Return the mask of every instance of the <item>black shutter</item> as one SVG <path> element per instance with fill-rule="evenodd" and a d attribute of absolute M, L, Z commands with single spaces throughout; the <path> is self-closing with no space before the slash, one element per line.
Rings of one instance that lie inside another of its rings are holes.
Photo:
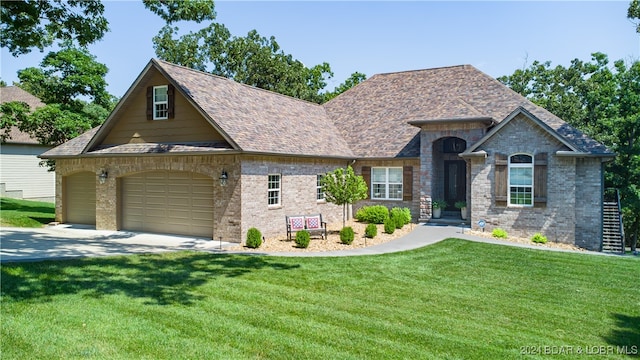
<path fill-rule="evenodd" d="M 174 86 L 170 84 L 171 85 L 168 85 L 167 93 L 168 99 L 168 118 L 171 119 L 175 117 L 175 90 Z"/>
<path fill-rule="evenodd" d="M 548 172 L 547 167 L 547 153 L 540 153 L 535 155 L 534 164 L 534 206 L 541 206 L 547 203 L 547 176 Z"/>
<path fill-rule="evenodd" d="M 413 167 L 411 166 L 404 166 L 403 169 L 403 201 L 412 201 L 413 189 Z"/>
<path fill-rule="evenodd" d="M 367 194 L 367 198 L 369 198 L 371 193 L 371 167 L 369 166 L 362 166 L 361 170 L 362 176 L 367 186 L 368 190 Z"/>
<path fill-rule="evenodd" d="M 153 120 L 153 88 L 154 87 L 151 86 L 147 87 L 146 96 L 147 100 L 146 109 L 146 116 L 147 120 Z"/>

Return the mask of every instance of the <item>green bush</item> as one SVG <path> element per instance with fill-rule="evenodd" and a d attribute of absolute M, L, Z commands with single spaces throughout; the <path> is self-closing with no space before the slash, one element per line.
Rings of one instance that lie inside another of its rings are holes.
<path fill-rule="evenodd" d="M 384 229 L 387 234 L 393 234 L 396 229 L 396 223 L 394 219 L 388 218 L 384 221 Z"/>
<path fill-rule="evenodd" d="M 340 239 L 343 244 L 350 245 L 354 241 L 355 235 L 353 228 L 348 226 L 343 228 L 342 228 L 340 232 Z"/>
<path fill-rule="evenodd" d="M 540 233 L 535 233 L 531 239 L 532 242 L 537 243 L 544 244 L 548 242 L 547 237 L 543 235 Z"/>
<path fill-rule="evenodd" d="M 492 236 L 496 238 L 503 239 L 507 238 L 508 236 L 507 232 L 504 230 L 500 228 L 497 228 L 492 231 Z"/>
<path fill-rule="evenodd" d="M 297 232 L 296 231 L 295 242 L 299 248 L 306 248 L 309 246 L 310 240 L 310 233 L 306 230 L 301 230 Z"/>
<path fill-rule="evenodd" d="M 247 235 L 246 242 L 246 246 L 250 248 L 258 248 L 261 246 L 262 242 L 262 235 L 260 231 L 256 228 L 253 227 L 248 230 Z"/>
<path fill-rule="evenodd" d="M 374 238 L 376 235 L 377 237 L 377 228 L 376 224 L 368 224 L 366 228 L 365 229 L 365 236 L 368 238 Z"/>
<path fill-rule="evenodd" d="M 401 226 L 400 226 L 396 228 L 401 228 L 405 225 L 411 222 L 411 214 L 410 209 L 405 207 L 406 208 L 404 208 L 395 207 L 390 210 L 390 218 L 395 218 L 400 220 L 397 220 L 402 222 Z"/>
<path fill-rule="evenodd" d="M 390 218 L 395 224 L 396 229 L 401 229 L 404 225 L 404 219 L 402 215 L 398 213 L 390 215 Z"/>
<path fill-rule="evenodd" d="M 382 205 L 375 205 L 371 206 L 365 206 L 361 208 L 356 212 L 355 217 L 358 221 L 367 223 L 380 224 L 384 223 L 385 219 L 389 218 L 389 212 L 388 208 Z"/>

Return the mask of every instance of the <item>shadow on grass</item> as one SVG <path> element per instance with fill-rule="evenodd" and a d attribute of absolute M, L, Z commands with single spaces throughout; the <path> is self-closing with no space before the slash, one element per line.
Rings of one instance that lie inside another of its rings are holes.
<path fill-rule="evenodd" d="M 0 209 L 5 210 L 17 210 L 23 212 L 32 212 L 48 214 L 55 215 L 55 209 L 54 204 L 46 205 L 42 203 L 38 202 L 23 201 L 4 198 L 0 199 Z"/>
<path fill-rule="evenodd" d="M 185 252 L 172 254 L 135 256 L 27 263 L 3 264 L 1 270 L 2 280 L 1 285 L 2 301 L 47 302 L 54 296 L 79 294 L 90 297 L 100 297 L 113 294 L 122 294 L 134 298 L 144 298 L 148 304 L 190 304 L 202 298 L 194 289 L 222 277 L 237 277 L 260 269 L 291 270 L 300 266 L 280 263 L 273 259 L 257 256 L 219 255 Z"/>
<path fill-rule="evenodd" d="M 610 344 L 622 349 L 626 349 L 630 355 L 634 355 L 638 356 L 640 351 L 640 316 L 630 316 L 622 314 L 612 314 L 612 317 L 615 319 L 617 328 L 613 329 L 609 335 L 609 336 L 604 339 Z"/>

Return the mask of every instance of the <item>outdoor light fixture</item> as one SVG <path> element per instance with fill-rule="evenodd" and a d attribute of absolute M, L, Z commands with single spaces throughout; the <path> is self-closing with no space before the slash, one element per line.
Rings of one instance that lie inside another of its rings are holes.
<path fill-rule="evenodd" d="M 100 184 L 104 184 L 105 183 L 107 178 L 108 178 L 108 172 L 106 170 L 102 169 L 100 174 L 98 176 L 99 182 Z"/>
<path fill-rule="evenodd" d="M 221 187 L 222 186 L 225 186 L 227 184 L 228 176 L 227 172 L 224 170 L 223 170 L 219 178 Z"/>

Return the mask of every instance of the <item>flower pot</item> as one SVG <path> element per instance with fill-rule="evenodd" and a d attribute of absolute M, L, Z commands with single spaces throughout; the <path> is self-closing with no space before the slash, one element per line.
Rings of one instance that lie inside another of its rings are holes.
<path fill-rule="evenodd" d="M 468 208 L 464 207 L 460 209 L 461 213 L 461 218 L 464 220 L 468 219 L 467 218 L 467 209 Z"/>
<path fill-rule="evenodd" d="M 441 217 L 441 209 L 439 208 L 434 208 L 433 211 L 433 218 L 437 219 Z"/>

